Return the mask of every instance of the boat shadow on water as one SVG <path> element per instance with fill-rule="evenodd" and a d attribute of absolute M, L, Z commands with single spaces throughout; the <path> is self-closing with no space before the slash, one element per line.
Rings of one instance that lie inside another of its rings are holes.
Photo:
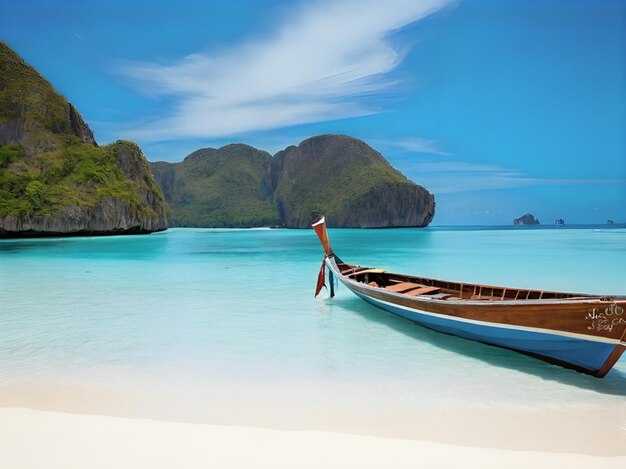
<path fill-rule="evenodd" d="M 493 366 L 507 368 L 533 375 L 545 380 L 585 389 L 608 395 L 626 396 L 626 373 L 616 367 L 602 379 L 587 375 L 565 368 L 547 363 L 514 351 L 499 347 L 485 344 L 435 331 L 414 323 L 409 320 L 389 313 L 367 304 L 356 298 L 333 298 L 335 304 L 345 310 L 382 325 L 404 335 L 444 350 L 456 353 L 482 361 Z"/>

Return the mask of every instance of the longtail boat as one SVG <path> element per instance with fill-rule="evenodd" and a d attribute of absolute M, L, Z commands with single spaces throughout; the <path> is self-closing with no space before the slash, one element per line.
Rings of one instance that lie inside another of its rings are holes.
<path fill-rule="evenodd" d="M 382 269 L 345 263 L 332 251 L 324 217 L 319 215 L 312 225 L 320 240 L 325 254 L 318 278 L 315 297 L 325 285 L 325 271 L 329 271 L 330 297 L 334 296 L 334 277 L 356 295 L 372 305 L 431 329 L 445 333 L 513 350 L 555 364 L 598 377 L 604 377 L 619 359 L 626 348 L 626 296 L 608 296 L 504 287 L 450 281 L 388 272 Z"/>

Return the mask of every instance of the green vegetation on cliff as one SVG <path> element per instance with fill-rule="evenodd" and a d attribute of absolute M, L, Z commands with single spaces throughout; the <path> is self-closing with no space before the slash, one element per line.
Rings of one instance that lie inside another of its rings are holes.
<path fill-rule="evenodd" d="M 219 149 L 202 149 L 191 154 L 181 163 L 151 163 L 153 173 L 172 209 L 170 220 L 174 226 L 225 227 L 242 227 L 276 225 L 302 228 L 308 226 L 311 211 L 325 212 L 330 226 L 359 227 L 426 226 L 434 216 L 434 198 L 427 190 L 410 181 L 395 169 L 377 152 L 362 141 L 347 136 L 335 135 L 323 135 L 305 140 L 298 146 L 291 146 L 272 157 L 267 153 L 242 144 L 228 145 Z"/>
<path fill-rule="evenodd" d="M 63 206 L 91 207 L 107 196 L 123 200 L 137 216 L 156 216 L 155 210 L 149 208 L 139 200 L 138 190 L 156 190 L 157 197 L 162 198 L 153 180 L 143 181 L 133 181 L 122 172 L 117 157 L 120 151 L 124 148 L 138 156 L 142 154 L 126 142 L 121 141 L 102 147 L 98 147 L 80 142 L 77 138 L 68 136 L 66 146 L 60 150 L 34 155 L 27 159 L 23 158 L 24 148 L 14 144 L 0 147 L 0 216 L 8 215 L 18 217 L 28 214 L 55 216 Z"/>
<path fill-rule="evenodd" d="M 152 176 L 147 162 L 140 149 L 132 142 L 122 141 L 99 147 L 94 140 L 92 132 L 74 107 L 28 64 L 5 44 L 0 41 L 0 234 L 7 233 L 18 236 L 20 231 L 28 231 L 30 236 L 53 227 L 55 233 L 69 233 L 75 229 L 81 232 L 99 231 L 123 232 L 127 229 L 136 232 L 166 228 L 165 212 L 166 208 L 162 195 Z M 102 220 L 92 220 L 93 213 L 84 209 L 108 206 L 99 212 Z M 63 210 L 72 207 L 71 226 L 61 217 Z M 121 206 L 124 213 L 118 213 Z"/>
<path fill-rule="evenodd" d="M 262 180 L 271 160 L 270 154 L 245 145 L 236 145 L 232 144 L 218 149 L 201 149 L 187 156 L 183 162 L 174 164 L 162 162 L 151 164 L 153 173 L 172 209 L 170 221 L 173 226 L 200 227 L 247 227 L 277 225 L 280 221 L 272 197 L 265 194 L 262 188 Z"/>

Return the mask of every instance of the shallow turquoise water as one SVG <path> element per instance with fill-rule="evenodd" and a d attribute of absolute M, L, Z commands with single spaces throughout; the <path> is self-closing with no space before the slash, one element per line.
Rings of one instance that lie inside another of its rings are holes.
<path fill-rule="evenodd" d="M 312 230 L 235 230 L 175 229 L 147 236 L 0 241 L 0 406 L 16 402 L 9 390 L 78 387 L 103 388 L 131 396 L 138 414 L 170 419 L 225 423 L 284 425 L 303 429 L 329 419 L 356 419 L 365 426 L 377 419 L 394 426 L 394 418 L 439 409 L 525 408 L 567 410 L 576 405 L 616 412 L 623 430 L 626 426 L 626 357 L 602 381 L 507 351 L 432 332 L 373 308 L 340 287 L 336 299 L 312 296 L 323 253 Z M 467 282 L 626 295 L 626 229 L 457 229 L 431 228 L 383 230 L 330 230 L 334 250 L 346 261 L 398 271 Z M 98 411 L 99 400 L 85 398 L 85 410 Z"/>

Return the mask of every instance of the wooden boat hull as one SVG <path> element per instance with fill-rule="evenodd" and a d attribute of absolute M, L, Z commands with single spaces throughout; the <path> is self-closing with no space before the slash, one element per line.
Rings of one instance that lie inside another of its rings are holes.
<path fill-rule="evenodd" d="M 433 330 L 517 351 L 556 364 L 599 377 L 604 376 L 619 358 L 626 348 L 626 344 L 618 339 L 605 338 L 540 328 L 490 322 L 467 318 L 460 315 L 437 313 L 423 301 L 421 305 L 407 305 L 406 299 L 399 294 L 387 293 L 367 286 L 343 276 L 332 258 L 326 258 L 326 265 L 339 281 L 360 298 L 374 306 Z M 591 309 L 588 304 L 581 304 L 579 317 L 584 318 Z M 550 304 L 544 306 L 545 314 L 550 315 Z M 464 309 L 461 304 L 458 309 Z"/>
<path fill-rule="evenodd" d="M 318 281 L 317 295 L 324 284 L 324 273 L 326 269 L 353 293 L 374 306 L 437 331 L 513 350 L 556 364 L 598 377 L 604 377 L 626 350 L 626 296 L 609 296 L 519 289 L 453 282 L 386 272 L 381 269 L 373 269 L 344 263 L 332 252 L 323 217 L 314 226 L 326 253 Z M 331 278 L 331 296 L 335 295 Z"/>

